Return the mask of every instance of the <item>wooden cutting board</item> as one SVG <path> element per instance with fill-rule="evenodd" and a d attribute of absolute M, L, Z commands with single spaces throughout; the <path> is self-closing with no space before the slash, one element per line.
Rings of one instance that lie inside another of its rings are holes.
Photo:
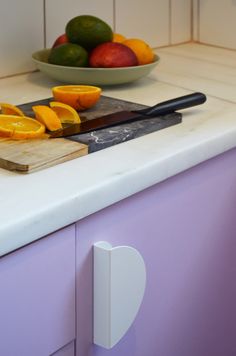
<path fill-rule="evenodd" d="M 21 140 L 11 140 L 2 138 L 0 141 L 0 167 L 12 171 L 23 173 L 29 173 L 49 167 L 88 154 L 88 146 L 80 143 L 68 140 L 62 138 L 58 139 L 43 139 Z"/>
<path fill-rule="evenodd" d="M 88 154 L 126 141 L 177 124 L 181 122 L 181 114 L 177 113 L 173 113 L 162 117 L 149 119 L 136 122 L 119 125 L 111 129 L 109 128 L 90 133 L 74 136 L 69 139 L 45 139 L 23 140 L 16 141 L 5 139 L 0 139 L 0 167 L 12 171 L 23 173 L 30 173 L 42 169 Z M 128 110 L 137 110 L 147 107 L 143 105 L 109 97 L 102 96 L 97 104 L 90 109 L 86 110 L 86 113 L 82 113 L 87 119 L 91 119 L 117 111 Z M 48 105 L 52 98 L 45 99 L 20 105 L 19 106 L 26 116 L 34 117 L 32 105 Z"/>

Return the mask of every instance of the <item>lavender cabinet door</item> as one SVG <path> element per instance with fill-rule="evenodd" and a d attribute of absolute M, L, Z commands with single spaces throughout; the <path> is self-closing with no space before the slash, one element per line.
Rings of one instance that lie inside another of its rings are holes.
<path fill-rule="evenodd" d="M 66 228 L 1 258 L 0 261 L 0 356 L 48 356 L 75 338 L 75 226 L 70 226 Z"/>
<path fill-rule="evenodd" d="M 49 356 L 75 356 L 75 341 L 73 341 L 63 347 L 59 350 Z"/>
<path fill-rule="evenodd" d="M 236 228 L 236 149 L 206 162 L 86 218 L 77 224 L 77 336 L 77 356 L 212 356 L 236 356 L 236 256 L 235 252 Z M 145 294 L 138 314 L 133 324 L 117 345 L 108 350 L 93 344 L 93 313 L 92 309 L 93 301 L 93 244 L 99 241 L 106 241 L 114 245 L 129 245 L 134 247 L 141 253 L 146 265 L 147 278 Z"/>

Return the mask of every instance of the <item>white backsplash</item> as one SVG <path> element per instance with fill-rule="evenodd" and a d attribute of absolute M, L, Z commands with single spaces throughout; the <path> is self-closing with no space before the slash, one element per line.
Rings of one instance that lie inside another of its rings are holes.
<path fill-rule="evenodd" d="M 76 0 L 67 0 L 65 3 L 65 0 L 45 0 L 46 4 L 45 8 L 46 10 L 46 47 L 50 48 L 57 37 L 65 32 L 65 27 L 68 21 L 72 18 L 80 14 L 87 14 L 96 16 L 103 19 L 106 22 L 114 29 L 113 12 L 113 1 L 109 0 L 86 0 L 82 1 Z"/>
<path fill-rule="evenodd" d="M 170 29 L 170 44 L 176 44 L 190 41 L 192 33 L 191 34 L 192 6 L 192 1 L 190 0 L 171 0 L 170 19 L 171 19 L 170 24 L 171 24 Z"/>
<path fill-rule="evenodd" d="M 91 14 L 99 17 L 111 25 L 114 31 L 121 33 L 128 37 L 137 37 L 142 38 L 155 48 L 189 41 L 193 38 L 204 43 L 236 49 L 235 27 L 236 9 L 236 0 L 135 0 L 66 0 L 11 0 L 1 3 L 0 21 L 1 25 L 0 38 L 1 53 L 0 58 L 0 78 L 34 70 L 35 68 L 30 55 L 35 51 L 45 47 L 50 47 L 56 38 L 65 31 L 65 26 L 69 19 L 80 14 Z"/>
<path fill-rule="evenodd" d="M 199 41 L 203 43 L 219 46 L 230 49 L 236 49 L 236 34 L 235 36 L 236 28 L 236 0 L 199 0 Z"/>
<path fill-rule="evenodd" d="M 141 38 L 148 42 L 152 47 L 156 47 L 166 45 L 169 43 L 169 6 L 169 2 L 165 0 L 144 0 L 140 1 L 134 0 L 119 0 L 115 2 L 115 31 L 124 34 L 125 37 L 132 38 Z"/>
<path fill-rule="evenodd" d="M 9 0 L 7 1 L 1 1 L 0 20 L 0 77 L 2 77 L 29 71 L 34 69 L 34 65 L 31 60 L 31 53 L 44 46 L 44 11 L 43 0 Z"/>

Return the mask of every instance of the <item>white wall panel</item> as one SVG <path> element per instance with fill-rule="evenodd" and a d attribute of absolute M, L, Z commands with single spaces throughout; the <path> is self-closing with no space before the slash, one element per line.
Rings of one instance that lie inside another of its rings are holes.
<path fill-rule="evenodd" d="M 199 41 L 199 0 L 192 0 L 192 39 L 195 41 Z"/>
<path fill-rule="evenodd" d="M 9 0 L 7 1 L 1 1 L 0 20 L 1 31 L 0 32 L 0 77 L 6 76 L 29 71 L 34 69 L 35 67 L 31 59 L 31 54 L 35 51 L 42 48 L 44 44 L 43 12 L 43 0 Z"/>
<path fill-rule="evenodd" d="M 0 15 L 1 30 L 0 35 L 0 77 L 26 72 L 36 69 L 30 57 L 33 52 L 44 47 L 46 38 L 46 47 L 50 47 L 56 38 L 65 31 L 65 25 L 71 18 L 81 14 L 91 14 L 99 17 L 108 23 L 115 31 L 124 34 L 127 38 L 136 37 L 144 39 L 153 47 L 163 46 L 189 41 L 191 37 L 203 43 L 229 48 L 236 49 L 236 38 L 235 34 L 236 26 L 236 0 L 133 0 L 27 0 L 9 0 L 2 1 Z M 44 20 L 44 1 L 46 15 Z M 192 23 L 192 14 L 194 22 Z"/>
<path fill-rule="evenodd" d="M 191 0 L 171 0 L 171 8 L 170 12 L 171 16 L 170 15 L 171 27 L 170 35 L 171 39 L 171 44 L 173 44 L 190 41 L 191 39 L 191 19 L 192 21 L 191 14 L 192 7 Z"/>
<path fill-rule="evenodd" d="M 84 1 L 80 0 L 46 0 L 46 47 L 51 47 L 55 39 L 60 35 L 65 32 L 65 27 L 68 21 L 75 16 L 87 14 L 96 16 L 100 18 L 109 24 L 113 29 L 113 0 L 88 0 Z"/>
<path fill-rule="evenodd" d="M 200 7 L 199 30 L 199 38 L 200 42 L 220 46 L 232 49 L 236 49 L 236 38 L 235 34 L 236 30 L 236 0 L 199 0 Z"/>
<path fill-rule="evenodd" d="M 163 0 L 115 0 L 115 28 L 116 32 L 120 33 L 129 38 L 140 38 L 148 42 L 152 47 L 156 47 L 166 45 L 169 43 L 169 1 Z"/>

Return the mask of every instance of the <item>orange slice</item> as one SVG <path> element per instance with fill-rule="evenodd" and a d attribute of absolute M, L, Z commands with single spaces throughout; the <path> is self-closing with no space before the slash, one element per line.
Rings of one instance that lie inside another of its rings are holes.
<path fill-rule="evenodd" d="M 50 102 L 50 106 L 52 109 L 57 115 L 62 123 L 71 123 L 71 124 L 75 123 L 79 123 L 81 122 L 79 114 L 77 112 L 74 108 L 69 105 L 59 102 Z"/>
<path fill-rule="evenodd" d="M 20 109 L 14 105 L 7 103 L 0 103 L 0 108 L 1 114 L 11 115 L 24 116 L 25 116 L 21 109 Z"/>
<path fill-rule="evenodd" d="M 36 138 L 40 137 L 44 134 L 45 130 L 45 126 L 43 124 L 36 120 L 28 117 L 22 116 L 10 115 L 0 114 L 0 135 L 1 137 L 5 137 L 17 139 L 21 139 Z"/>
<path fill-rule="evenodd" d="M 95 105 L 99 99 L 101 94 L 101 88 L 93 86 L 85 85 L 67 85 L 63 86 L 52 87 L 52 91 L 55 101 L 61 102 L 67 104 L 71 106 L 76 110 L 80 111 L 85 110 Z"/>
<path fill-rule="evenodd" d="M 47 129 L 51 131 L 55 131 L 62 128 L 62 125 L 60 120 L 54 110 L 53 110 L 49 107 L 45 105 L 35 105 L 37 106 L 33 106 L 32 108 L 35 114 L 36 119 L 46 126 Z"/>

